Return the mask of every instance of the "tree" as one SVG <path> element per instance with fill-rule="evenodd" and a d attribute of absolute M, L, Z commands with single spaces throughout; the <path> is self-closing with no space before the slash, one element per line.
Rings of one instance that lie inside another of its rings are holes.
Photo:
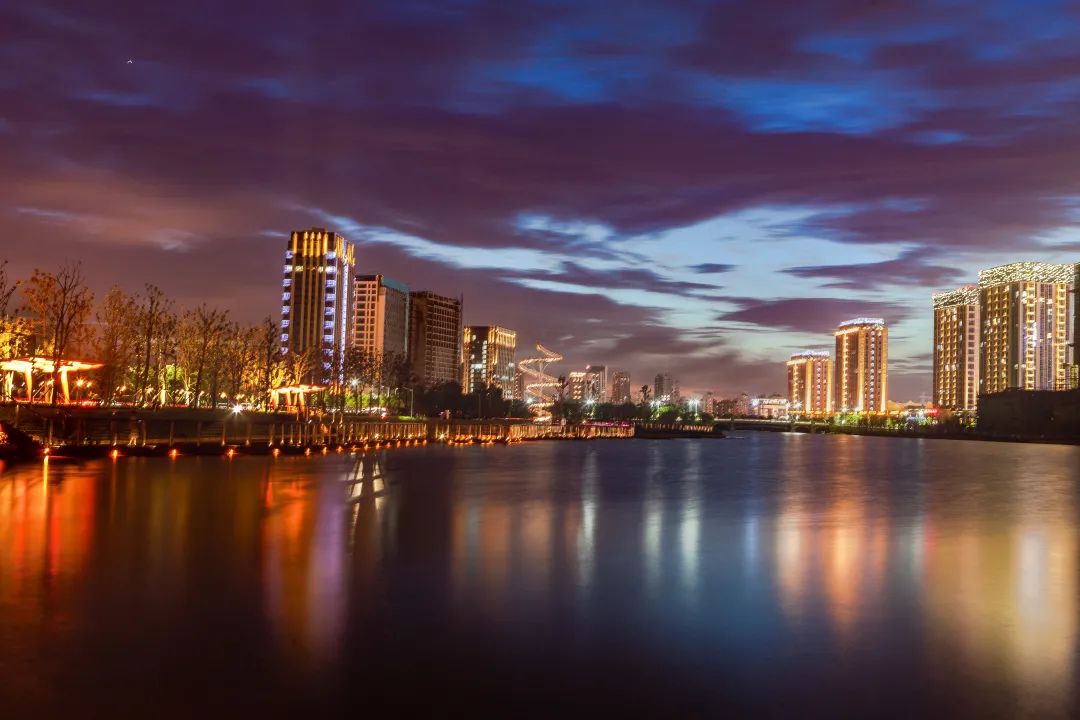
<path fill-rule="evenodd" d="M 93 295 L 85 285 L 81 265 L 77 263 L 65 263 L 56 273 L 35 270 L 24 293 L 45 355 L 53 362 L 53 380 L 51 392 L 51 403 L 56 404 L 58 400 L 57 390 L 60 383 L 60 363 L 86 335 L 88 319 L 92 309 Z"/>
<path fill-rule="evenodd" d="M 94 346 L 97 360 L 104 364 L 97 374 L 99 391 L 103 402 L 107 405 L 112 403 L 116 397 L 118 389 L 123 386 L 127 372 L 136 361 L 137 351 L 135 336 L 134 318 L 132 310 L 135 304 L 134 299 L 119 288 L 113 287 L 106 295 L 96 315 L 97 329 Z"/>
<path fill-rule="evenodd" d="M 32 325 L 26 319 L 17 316 L 17 310 L 11 306 L 11 302 L 20 285 L 18 281 L 10 281 L 7 274 L 7 261 L 0 261 L 0 359 L 11 359 L 32 351 L 27 347 L 32 334 Z"/>
<path fill-rule="evenodd" d="M 193 388 L 189 388 L 188 406 L 197 407 L 201 406 L 203 382 L 208 363 L 220 355 L 221 346 L 229 326 L 227 319 L 228 311 L 210 308 L 203 304 L 184 313 L 180 326 L 180 347 L 184 350 L 183 367 L 193 375 Z M 211 408 L 216 402 L 216 397 L 211 397 Z"/>
<path fill-rule="evenodd" d="M 160 376 L 160 368 L 151 375 L 152 364 L 155 360 L 167 356 L 164 339 L 164 331 L 173 324 L 171 306 L 160 289 L 153 285 L 147 284 L 143 295 L 137 299 L 137 305 L 135 311 L 136 342 L 141 354 L 141 367 L 137 375 L 135 395 L 137 404 L 145 404 L 151 393 L 151 380 Z"/>

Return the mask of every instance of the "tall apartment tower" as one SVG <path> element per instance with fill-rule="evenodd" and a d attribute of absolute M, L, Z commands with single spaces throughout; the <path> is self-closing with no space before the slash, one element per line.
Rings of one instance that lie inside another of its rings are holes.
<path fill-rule="evenodd" d="M 840 412 L 855 412 L 882 413 L 886 411 L 887 397 L 888 331 L 884 319 L 861 317 L 841 323 L 835 332 L 835 354 L 833 387 L 834 395 L 833 410 Z"/>
<path fill-rule="evenodd" d="M 469 326 L 464 328 L 463 338 L 464 362 L 463 392 L 470 393 L 485 386 L 500 388 L 504 399 L 517 399 L 515 391 L 515 366 L 516 332 L 498 326 Z"/>
<path fill-rule="evenodd" d="M 976 411 L 979 388 L 979 333 L 980 327 L 979 288 L 969 285 L 950 292 L 933 295 L 934 317 L 933 378 L 933 401 L 940 407 L 955 410 Z"/>
<path fill-rule="evenodd" d="M 400 282 L 378 275 L 355 275 L 354 293 L 353 346 L 363 352 L 379 356 L 390 353 L 405 357 L 408 351 L 409 301 L 409 288 Z"/>
<path fill-rule="evenodd" d="M 830 414 L 833 407 L 833 363 L 828 351 L 802 351 L 792 355 L 787 363 L 788 385 L 788 398 L 791 410 L 803 414 Z"/>
<path fill-rule="evenodd" d="M 658 401 L 668 401 L 672 400 L 675 393 L 675 383 L 670 375 L 666 373 L 658 373 L 654 379 L 654 399 Z"/>
<path fill-rule="evenodd" d="M 1036 390 L 1066 390 L 1069 383 L 1069 359 L 1071 286 L 1075 278 L 1075 269 L 1072 265 L 1031 262 L 1020 262 L 981 271 L 979 275 L 979 306 L 981 323 L 979 383 L 980 393 L 996 393 L 1011 389 Z"/>
<path fill-rule="evenodd" d="M 623 404 L 632 402 L 631 378 L 629 372 L 623 371 L 614 371 L 612 376 L 611 395 L 611 402 L 619 404 Z"/>
<path fill-rule="evenodd" d="M 410 305 L 408 356 L 411 375 L 420 383 L 429 387 L 440 383 L 461 381 L 462 347 L 462 300 L 447 297 L 428 291 L 411 293 Z"/>
<path fill-rule="evenodd" d="M 1080 261 L 1074 265 L 1073 296 L 1072 304 L 1073 322 L 1073 351 L 1070 388 L 1080 389 Z"/>
<path fill-rule="evenodd" d="M 591 389 L 591 396 L 589 399 L 599 402 L 605 402 L 607 399 L 608 376 L 607 367 L 604 365 L 587 365 L 585 371 L 588 375 Z"/>
<path fill-rule="evenodd" d="M 340 381 L 344 360 L 344 353 L 352 334 L 352 272 L 355 265 L 354 246 L 336 233 L 320 228 L 292 231 L 286 248 L 282 297 L 281 348 L 282 353 L 312 353 L 314 357 L 313 367 L 306 381 L 311 384 L 327 384 Z"/>

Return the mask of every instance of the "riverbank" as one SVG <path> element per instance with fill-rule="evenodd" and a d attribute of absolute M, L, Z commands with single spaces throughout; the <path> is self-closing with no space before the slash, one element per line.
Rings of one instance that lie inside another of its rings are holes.
<path fill-rule="evenodd" d="M 1080 445 L 1080 437 L 1049 437 L 1033 435 L 1007 435 L 981 432 L 976 430 L 948 431 L 934 427 L 923 429 L 894 429 L 862 427 L 847 425 L 775 422 L 771 423 L 750 424 L 736 420 L 734 424 L 735 429 L 765 432 L 791 432 L 811 434 L 855 435 L 864 436 L 926 439 L 959 440 L 1006 443 L 1069 445 Z"/>

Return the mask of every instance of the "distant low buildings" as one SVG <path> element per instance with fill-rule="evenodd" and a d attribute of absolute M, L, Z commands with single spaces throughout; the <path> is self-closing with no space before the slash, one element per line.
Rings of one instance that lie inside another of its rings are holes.
<path fill-rule="evenodd" d="M 788 399 L 780 395 L 771 395 L 773 396 L 753 398 L 749 400 L 749 408 L 747 414 L 751 417 L 763 419 L 787 419 L 790 415 L 791 402 Z"/>

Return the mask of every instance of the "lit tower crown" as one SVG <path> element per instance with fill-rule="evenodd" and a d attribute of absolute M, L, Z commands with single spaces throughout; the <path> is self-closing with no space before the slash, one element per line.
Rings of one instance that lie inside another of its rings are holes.
<path fill-rule="evenodd" d="M 933 393 L 934 403 L 941 407 L 957 410 L 974 411 L 977 405 L 979 370 L 979 350 L 978 346 L 979 324 L 979 288 L 969 285 L 955 290 L 933 295 L 934 320 L 933 375 Z"/>
<path fill-rule="evenodd" d="M 829 414 L 832 410 L 832 361 L 828 351 L 805 350 L 793 354 L 787 363 L 788 383 L 788 398 L 792 411 L 803 414 Z"/>
<path fill-rule="evenodd" d="M 979 272 L 979 311 L 981 327 L 980 341 L 979 384 L 981 393 L 994 393 L 1012 389 L 1037 390 L 1063 390 L 1069 387 L 1069 323 L 1071 298 L 1070 289 L 1076 275 L 1072 265 L 1034 262 L 1018 262 Z"/>
<path fill-rule="evenodd" d="M 834 409 L 841 412 L 885 412 L 887 399 L 888 330 L 884 318 L 868 317 L 859 317 L 840 323 L 835 333 L 835 356 L 833 385 L 834 399 Z"/>

